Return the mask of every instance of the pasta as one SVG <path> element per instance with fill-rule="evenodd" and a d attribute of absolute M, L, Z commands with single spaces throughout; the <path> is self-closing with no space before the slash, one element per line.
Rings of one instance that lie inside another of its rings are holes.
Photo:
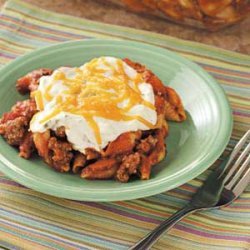
<path fill-rule="evenodd" d="M 135 12 L 149 14 L 169 19 L 178 23 L 184 24 L 196 27 L 210 30 L 214 31 L 232 24 L 237 22 L 241 20 L 247 16 L 249 12 L 249 0 L 174 0 L 176 1 L 170 0 L 108 0 L 117 5 L 124 6 Z"/>
<path fill-rule="evenodd" d="M 84 153 L 75 149 L 73 144 L 68 141 L 67 132 L 64 126 L 60 126 L 55 129 L 47 129 L 43 132 L 33 132 L 29 130 L 29 125 L 32 118 L 39 111 L 34 96 L 34 92 L 38 89 L 40 77 L 52 75 L 53 70 L 47 69 L 39 69 L 32 72 L 17 80 L 17 90 L 23 94 L 30 93 L 30 98 L 13 106 L 10 112 L 4 113 L 0 121 L 0 133 L 6 140 L 11 145 L 18 147 L 20 156 L 27 159 L 35 152 L 49 165 L 58 172 L 70 172 L 77 174 L 86 179 L 115 179 L 121 182 L 128 182 L 131 176 L 136 176 L 143 180 L 149 179 L 151 172 L 153 166 L 165 158 L 166 152 L 165 138 L 168 136 L 168 125 L 166 120 L 181 122 L 186 119 L 186 114 L 180 98 L 173 88 L 164 86 L 160 79 L 152 72 L 142 65 L 125 58 L 123 61 L 138 73 L 146 83 L 152 86 L 153 93 L 155 102 L 154 106 L 157 117 L 157 121 L 153 128 L 141 130 L 124 132 L 114 140 L 109 142 L 107 146 L 101 150 L 97 150 L 94 148 L 86 148 Z"/>

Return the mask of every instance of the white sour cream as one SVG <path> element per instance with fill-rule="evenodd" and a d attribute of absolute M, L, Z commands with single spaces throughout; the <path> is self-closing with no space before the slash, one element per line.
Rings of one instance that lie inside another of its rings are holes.
<path fill-rule="evenodd" d="M 89 62 L 77 68 L 62 67 L 55 70 L 51 76 L 45 76 L 41 78 L 38 89 L 34 95 L 39 112 L 33 118 L 30 124 L 30 131 L 41 133 L 48 129 L 55 130 L 61 126 L 65 127 L 67 139 L 72 145 L 74 149 L 84 153 L 86 148 L 93 148 L 99 151 L 105 148 L 109 142 L 113 141 L 120 135 L 125 132 L 141 130 L 147 130 L 151 128 L 148 124 L 155 125 L 157 121 L 157 115 L 154 106 L 155 103 L 153 90 L 151 85 L 144 82 L 142 78 L 135 70 L 120 59 L 112 57 L 100 57 Z M 111 107 L 113 103 L 117 104 L 113 110 Z M 138 96 L 138 102 L 134 101 L 136 96 Z M 102 109 L 102 113 L 98 111 L 98 107 Z M 98 100 L 97 107 L 94 106 Z M 133 104 L 128 107 L 129 102 Z M 88 114 L 92 115 L 90 120 Z M 112 113 L 114 110 L 114 119 Z"/>

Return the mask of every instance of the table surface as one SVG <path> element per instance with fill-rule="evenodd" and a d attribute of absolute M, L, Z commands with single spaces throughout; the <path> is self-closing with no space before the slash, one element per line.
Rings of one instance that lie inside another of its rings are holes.
<path fill-rule="evenodd" d="M 250 17 L 238 24 L 217 32 L 210 32 L 202 30 L 181 26 L 159 18 L 148 16 L 134 14 L 119 7 L 107 3 L 103 0 L 22 0 L 24 1 L 58 13 L 62 13 L 85 18 L 97 21 L 142 29 L 160 33 L 184 39 L 195 41 L 212 45 L 223 48 L 228 50 L 240 52 L 246 54 L 250 54 Z M 0 6 L 2 6 L 6 0 L 0 0 Z"/>

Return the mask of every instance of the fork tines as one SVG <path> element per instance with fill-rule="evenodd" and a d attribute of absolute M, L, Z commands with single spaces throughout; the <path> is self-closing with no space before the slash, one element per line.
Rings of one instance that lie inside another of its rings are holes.
<path fill-rule="evenodd" d="M 230 165 L 232 164 L 232 166 L 226 175 L 224 179 L 224 184 L 226 189 L 230 190 L 236 195 L 240 194 L 246 187 L 250 181 L 250 167 L 249 169 L 250 161 L 250 141 L 249 143 L 250 135 L 250 131 L 249 129 L 237 144 L 234 149 L 230 156 L 228 161 L 224 169 L 223 174 L 227 170 Z"/>

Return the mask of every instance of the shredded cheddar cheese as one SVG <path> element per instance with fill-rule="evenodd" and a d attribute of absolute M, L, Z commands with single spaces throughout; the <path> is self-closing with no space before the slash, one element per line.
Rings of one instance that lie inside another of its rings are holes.
<path fill-rule="evenodd" d="M 106 58 L 100 58 L 103 66 L 101 69 L 99 59 L 94 59 L 80 68 L 74 68 L 75 72 L 75 77 L 70 77 L 64 73 L 59 71 L 53 74 L 53 80 L 45 89 L 43 94 L 38 90 L 33 93 L 39 110 L 44 110 L 44 102 L 52 101 L 54 97 L 55 104 L 52 108 L 50 113 L 39 122 L 44 124 L 61 112 L 65 112 L 82 116 L 93 130 L 98 144 L 101 144 L 101 139 L 100 130 L 97 123 L 95 121 L 94 117 L 100 117 L 115 121 L 127 121 L 135 119 L 146 125 L 150 129 L 154 128 L 154 125 L 139 115 L 131 115 L 127 113 L 136 105 L 143 105 L 155 111 L 155 106 L 151 103 L 143 99 L 143 98 L 138 85 L 144 82 L 141 74 L 137 73 L 133 78 L 125 72 L 123 60 L 117 59 L 115 66 L 104 59 Z M 55 81 L 60 81 L 65 88 L 58 94 L 54 96 L 51 92 L 51 90 Z M 107 69 L 109 73 L 107 76 Z"/>

